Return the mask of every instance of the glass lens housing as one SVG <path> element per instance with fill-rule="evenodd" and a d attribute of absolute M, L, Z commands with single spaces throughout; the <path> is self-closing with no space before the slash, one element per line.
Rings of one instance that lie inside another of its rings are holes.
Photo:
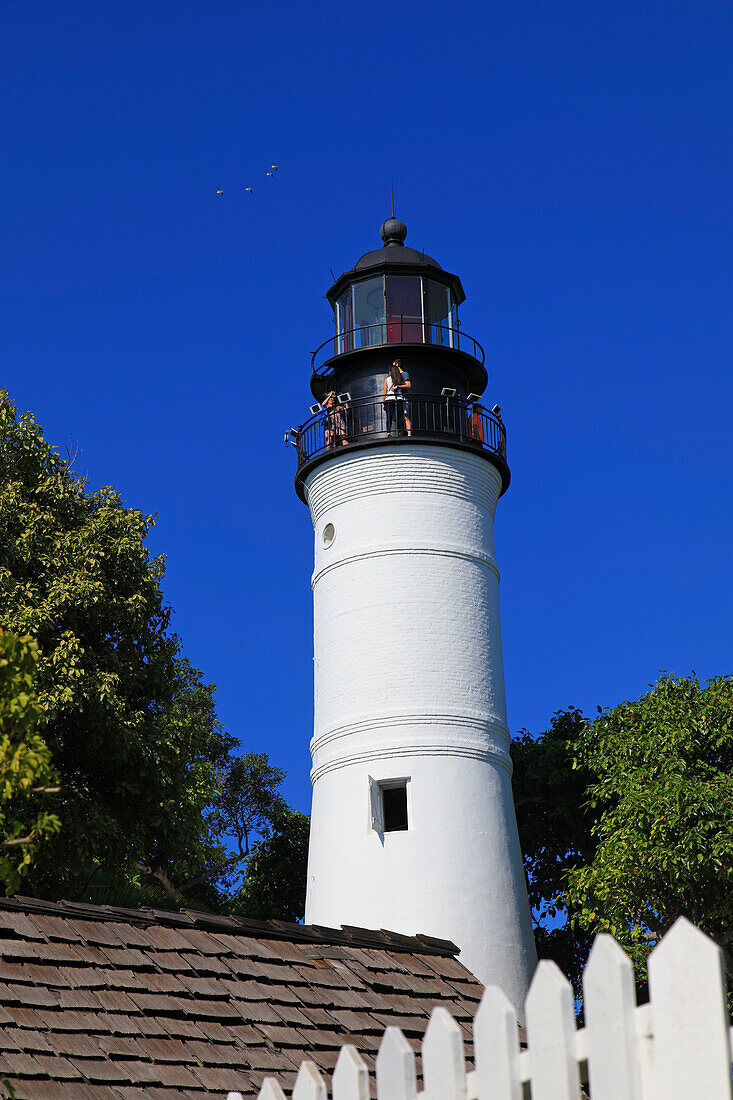
<path fill-rule="evenodd" d="M 424 292 L 426 327 L 426 342 L 444 346 L 452 346 L 452 324 L 450 294 L 448 288 L 437 282 L 425 279 L 424 284 Z"/>
<path fill-rule="evenodd" d="M 337 354 L 352 350 L 353 342 L 353 315 L 352 310 L 351 287 L 343 296 L 336 301 L 336 317 L 337 333 L 340 338 L 337 342 Z"/>
<path fill-rule="evenodd" d="M 365 279 L 352 285 L 335 303 L 336 337 L 336 353 L 341 354 L 363 347 L 402 342 L 413 343 L 425 343 L 459 348 L 457 310 L 452 300 L 449 288 L 437 281 L 419 276 L 390 274 Z"/>
<path fill-rule="evenodd" d="M 354 337 L 354 347 L 362 347 L 386 343 L 385 322 L 384 278 L 380 276 L 357 283 L 353 287 L 353 312 L 355 332 Z"/>
<path fill-rule="evenodd" d="M 421 278 L 417 276 L 409 276 L 387 275 L 386 280 L 387 324 L 387 339 L 389 343 L 398 342 L 423 342 L 423 325 L 421 291 Z"/>

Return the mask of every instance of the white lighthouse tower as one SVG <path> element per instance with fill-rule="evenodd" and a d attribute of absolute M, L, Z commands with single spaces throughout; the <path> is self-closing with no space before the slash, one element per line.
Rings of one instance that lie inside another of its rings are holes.
<path fill-rule="evenodd" d="M 451 939 L 461 948 L 461 960 L 485 983 L 498 984 L 520 1010 L 537 960 L 513 804 L 493 524 L 497 501 L 509 485 L 504 425 L 477 403 L 488 382 L 482 348 L 459 328 L 457 312 L 465 297 L 460 280 L 423 253 L 405 246 L 406 226 L 392 217 L 381 228 L 383 247 L 364 256 L 326 292 L 335 314 L 336 334 L 314 354 L 311 389 L 320 406 L 295 435 L 298 458 L 296 489 L 310 509 L 315 533 L 314 605 L 315 721 L 312 754 L 313 800 L 306 911 L 308 923 L 332 926 L 355 925 Z"/>

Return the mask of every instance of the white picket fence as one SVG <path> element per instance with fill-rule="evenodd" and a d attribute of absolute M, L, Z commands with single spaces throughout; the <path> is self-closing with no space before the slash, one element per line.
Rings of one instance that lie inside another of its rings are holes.
<path fill-rule="evenodd" d="M 581 1100 L 581 1082 L 593 1100 L 731 1100 L 731 1056 L 733 1029 L 729 1029 L 722 955 L 718 945 L 681 917 L 652 952 L 649 961 L 650 1003 L 636 1007 L 632 964 L 611 936 L 598 935 L 584 971 L 583 986 L 586 1027 L 576 1031 L 572 987 L 554 962 L 539 963 L 526 999 L 527 1049 L 520 1051 L 515 1011 L 499 988 L 487 987 L 473 1024 L 475 1069 L 467 1072 L 461 1030 L 445 1008 L 434 1008 L 422 1045 L 423 1090 L 418 1094 L 414 1053 L 399 1028 L 390 1027 L 385 1031 L 376 1061 L 376 1094 L 379 1100 L 543 1100 Z M 332 1079 L 332 1100 L 370 1100 L 368 1068 L 354 1046 L 343 1046 Z M 291 1100 L 327 1100 L 326 1083 L 314 1064 L 304 1060 L 297 1076 Z M 267 1078 L 257 1100 L 286 1100 L 283 1091 L 274 1078 Z M 227 1100 L 243 1100 L 240 1093 L 230 1092 Z"/>

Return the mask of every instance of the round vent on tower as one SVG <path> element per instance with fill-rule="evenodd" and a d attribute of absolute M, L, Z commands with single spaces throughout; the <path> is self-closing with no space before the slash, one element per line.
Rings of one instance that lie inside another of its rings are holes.
<path fill-rule="evenodd" d="M 333 543 L 335 536 L 335 528 L 333 524 L 329 522 L 323 527 L 322 538 L 323 545 L 326 549 Z"/>

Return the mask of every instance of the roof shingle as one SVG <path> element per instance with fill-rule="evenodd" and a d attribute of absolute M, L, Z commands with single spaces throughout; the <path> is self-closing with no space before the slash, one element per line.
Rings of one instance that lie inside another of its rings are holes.
<path fill-rule="evenodd" d="M 9 1077 L 24 1100 L 52 1100 L 73 1095 L 74 1100 L 169 1100 L 179 1097 L 222 1097 L 231 1089 L 254 1098 L 265 1076 L 275 1075 L 284 1088 L 291 1088 L 300 1062 L 309 1057 L 325 1072 L 332 1071 L 342 1044 L 354 1043 L 371 1069 L 384 1029 L 391 1024 L 401 1027 L 417 1051 L 434 1004 L 443 1004 L 463 1024 L 473 1015 L 483 988 L 455 957 L 457 949 L 446 941 L 354 928 L 332 929 L 230 918 L 192 912 L 137 911 L 17 898 L 0 900 L 0 1073 Z"/>

